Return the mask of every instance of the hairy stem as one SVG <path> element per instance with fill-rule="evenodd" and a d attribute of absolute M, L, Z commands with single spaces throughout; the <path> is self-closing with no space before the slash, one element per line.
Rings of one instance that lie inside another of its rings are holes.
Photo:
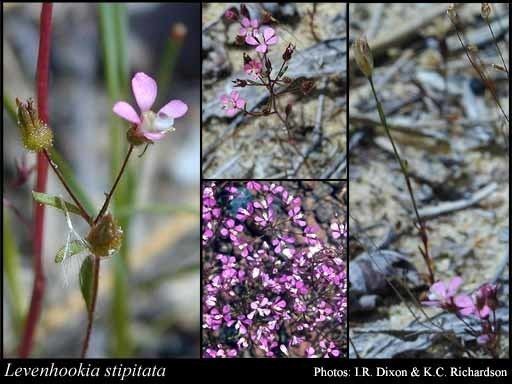
<path fill-rule="evenodd" d="M 35 332 L 40 316 L 45 288 L 45 279 L 42 256 L 44 223 L 44 205 L 35 203 L 34 212 L 33 251 L 34 280 L 31 300 L 29 310 L 27 315 L 21 340 L 19 347 L 19 356 L 25 358 L 29 356 L 32 349 Z M 43 3 L 40 17 L 40 36 L 36 75 L 37 89 L 37 105 L 39 118 L 44 122 L 48 123 L 48 85 L 50 54 L 51 36 L 52 8 L 52 3 Z M 35 190 L 38 192 L 44 192 L 46 188 L 48 169 L 48 163 L 43 153 L 38 153 L 37 158 L 37 176 Z"/>
<path fill-rule="evenodd" d="M 395 157 L 400 166 L 402 174 L 403 173 L 416 217 L 421 240 L 423 244 L 423 251 L 420 247 L 420 250 L 427 266 L 430 284 L 433 284 L 435 280 L 434 277 L 433 267 L 431 258 L 429 254 L 428 245 L 428 237 L 425 225 L 419 214 L 416 201 L 414 195 L 407 168 L 404 162 L 401 158 L 399 154 L 386 121 L 384 111 L 381 103 L 380 102 L 375 89 L 372 77 L 369 77 L 370 86 L 376 103 L 380 119 L 384 127 L 386 133 L 391 143 Z"/>

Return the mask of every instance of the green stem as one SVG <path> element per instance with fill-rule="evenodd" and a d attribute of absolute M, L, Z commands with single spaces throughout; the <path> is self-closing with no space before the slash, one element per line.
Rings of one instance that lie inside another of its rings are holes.
<path fill-rule="evenodd" d="M 432 285 L 435 281 L 431 257 L 430 257 L 428 249 L 428 240 L 426 228 L 419 214 L 416 201 L 414 195 L 407 168 L 404 162 L 401 158 L 399 154 L 387 123 L 383 108 L 377 95 L 372 77 L 368 78 L 371 87 L 372 93 L 376 103 L 380 119 L 384 127 L 386 133 L 391 143 L 395 157 L 400 166 L 403 175 L 406 182 L 406 184 L 412 203 L 418 224 L 418 228 L 420 232 L 420 236 L 424 247 L 422 253 L 426 263 L 429 274 L 429 280 Z"/>

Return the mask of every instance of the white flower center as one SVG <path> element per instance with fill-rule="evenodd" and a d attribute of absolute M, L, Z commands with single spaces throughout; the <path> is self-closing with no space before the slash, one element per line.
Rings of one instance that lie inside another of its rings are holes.
<path fill-rule="evenodd" d="M 173 117 L 168 116 L 164 113 L 155 114 L 153 111 L 147 111 L 142 114 L 142 119 L 141 130 L 148 132 L 166 132 L 173 131 L 176 129 L 173 127 L 174 121 Z"/>

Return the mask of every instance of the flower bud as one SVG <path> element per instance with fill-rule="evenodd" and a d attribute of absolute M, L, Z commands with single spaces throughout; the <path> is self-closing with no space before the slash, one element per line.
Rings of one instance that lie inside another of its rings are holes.
<path fill-rule="evenodd" d="M 113 216 L 109 213 L 100 218 L 98 222 L 92 227 L 86 238 L 94 255 L 103 257 L 110 256 L 119 250 L 122 244 L 123 232 L 121 228 L 117 224 Z"/>
<path fill-rule="evenodd" d="M 225 11 L 224 18 L 229 21 L 237 21 L 239 17 L 239 13 L 236 7 L 232 7 Z"/>
<path fill-rule="evenodd" d="M 249 64 L 252 60 L 252 59 L 248 54 L 244 52 L 243 55 L 244 65 Z"/>
<path fill-rule="evenodd" d="M 481 8 L 481 14 L 483 18 L 487 20 L 489 18 L 491 11 L 491 7 L 490 3 L 482 3 Z"/>
<path fill-rule="evenodd" d="M 18 118 L 17 124 L 21 131 L 22 140 L 24 145 L 28 150 L 38 152 L 51 148 L 53 144 L 53 134 L 48 125 L 38 118 L 37 112 L 33 106 L 33 102 L 30 98 L 25 104 L 18 99 L 15 100 L 18 108 L 17 114 Z"/>
<path fill-rule="evenodd" d="M 286 61 L 290 60 L 294 51 L 295 47 L 295 46 L 290 43 L 289 43 L 282 56 L 283 60 Z"/>
<path fill-rule="evenodd" d="M 268 73 L 270 73 L 272 70 L 272 65 L 270 59 L 267 57 L 265 57 L 265 66 Z"/>
<path fill-rule="evenodd" d="M 292 110 L 292 104 L 290 103 L 288 103 L 285 108 L 285 114 L 287 120 Z"/>
<path fill-rule="evenodd" d="M 250 18 L 250 15 L 248 10 L 245 4 L 241 4 L 240 7 L 240 14 L 244 17 Z"/>
<path fill-rule="evenodd" d="M 287 84 L 290 84 L 292 81 L 293 80 L 289 77 L 288 76 L 284 76 L 282 79 L 283 82 Z"/>
<path fill-rule="evenodd" d="M 247 81 L 243 79 L 237 79 L 232 81 L 234 83 L 234 87 L 245 87 L 247 85 Z"/>
<path fill-rule="evenodd" d="M 367 41 L 364 36 L 356 39 L 353 45 L 353 50 L 356 62 L 359 68 L 363 74 L 367 77 L 371 77 L 373 70 L 373 57 L 369 46 Z"/>

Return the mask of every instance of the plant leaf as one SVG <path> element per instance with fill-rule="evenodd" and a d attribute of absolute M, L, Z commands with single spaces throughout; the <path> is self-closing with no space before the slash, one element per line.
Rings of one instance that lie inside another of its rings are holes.
<path fill-rule="evenodd" d="M 78 254 L 83 251 L 87 249 L 83 242 L 79 240 L 74 240 L 70 242 L 69 242 L 67 246 L 68 257 L 71 256 Z M 66 249 L 66 245 L 65 245 L 59 249 L 55 257 L 55 263 L 61 263 L 63 260 L 65 255 Z"/>
<path fill-rule="evenodd" d="M 32 191 L 32 194 L 35 201 L 41 204 L 48 205 L 64 211 L 64 208 L 62 204 L 63 200 L 59 197 L 40 192 Z M 68 212 L 76 214 L 81 216 L 81 212 L 79 208 L 75 205 L 71 203 L 64 201 L 65 206 Z"/>
<path fill-rule="evenodd" d="M 89 311 L 91 310 L 92 296 L 91 298 L 92 293 L 93 273 L 93 264 L 92 259 L 89 255 L 83 262 L 80 269 L 79 276 L 79 280 L 81 292 L 88 310 Z"/>

